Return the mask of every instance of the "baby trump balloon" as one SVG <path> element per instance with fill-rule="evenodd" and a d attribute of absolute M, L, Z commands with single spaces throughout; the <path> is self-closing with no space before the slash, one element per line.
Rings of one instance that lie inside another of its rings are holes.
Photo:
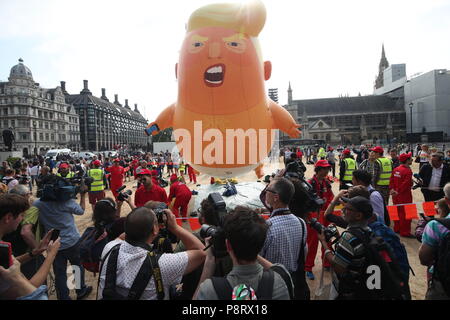
<path fill-rule="evenodd" d="M 244 4 L 213 4 L 202 7 L 194 12 L 190 17 L 176 70 L 178 82 L 178 98 L 176 102 L 164 110 L 146 129 L 146 134 L 153 135 L 166 128 L 173 127 L 177 146 L 185 161 L 189 163 L 197 170 L 212 176 L 227 178 L 242 175 L 254 169 L 258 177 L 262 177 L 262 162 L 267 156 L 273 144 L 275 130 L 280 129 L 291 137 L 300 137 L 299 126 L 285 109 L 267 97 L 264 81 L 269 79 L 271 74 L 271 63 L 263 61 L 258 39 L 259 34 L 265 25 L 266 11 L 262 1 L 251 1 Z"/>

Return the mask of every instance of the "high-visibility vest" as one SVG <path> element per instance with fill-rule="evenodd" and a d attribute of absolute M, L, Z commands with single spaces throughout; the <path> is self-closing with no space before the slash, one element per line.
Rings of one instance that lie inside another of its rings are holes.
<path fill-rule="evenodd" d="M 180 165 L 179 171 L 180 170 L 181 171 L 185 171 L 185 165 Z"/>
<path fill-rule="evenodd" d="M 392 166 L 393 168 L 392 162 L 393 161 L 389 159 L 384 157 L 382 158 L 377 159 L 377 160 L 380 165 L 381 170 L 380 173 L 380 177 L 377 183 L 377 185 L 382 186 L 389 186 L 390 180 L 392 173 Z"/>
<path fill-rule="evenodd" d="M 92 169 L 88 171 L 88 176 L 93 178 L 94 180 L 91 184 L 89 192 L 90 191 L 94 192 L 97 191 L 102 191 L 104 190 L 103 177 L 104 173 L 103 172 L 101 169 Z"/>
<path fill-rule="evenodd" d="M 353 171 L 357 170 L 356 169 L 356 162 L 354 159 L 350 158 L 346 158 L 343 160 L 345 163 L 345 171 L 343 181 L 347 182 L 351 182 L 352 180 Z"/>
<path fill-rule="evenodd" d="M 69 179 L 74 177 L 75 173 L 71 171 L 63 178 L 65 178 Z M 57 173 L 57 176 L 61 177 L 63 176 L 59 173 Z"/>
<path fill-rule="evenodd" d="M 319 158 L 324 158 L 326 157 L 326 153 L 324 149 L 325 148 L 320 148 L 318 155 Z"/>

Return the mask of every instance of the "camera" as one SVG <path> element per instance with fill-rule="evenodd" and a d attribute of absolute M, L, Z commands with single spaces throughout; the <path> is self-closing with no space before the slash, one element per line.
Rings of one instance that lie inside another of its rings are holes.
<path fill-rule="evenodd" d="M 290 179 L 293 183 L 292 179 L 297 180 L 297 183 L 293 184 L 296 186 L 296 199 L 302 204 L 302 208 L 305 213 L 318 211 L 324 205 L 325 201 L 319 197 L 312 186 L 304 179 L 303 175 L 293 172 L 286 172 L 284 177 Z"/>
<path fill-rule="evenodd" d="M 133 191 L 129 190 L 122 191 L 127 187 L 124 185 L 122 186 L 115 191 L 119 194 L 118 195 L 117 200 L 120 201 L 126 201 L 128 198 L 132 193 L 132 192 Z"/>
<path fill-rule="evenodd" d="M 168 208 L 167 204 L 161 202 L 157 207 L 153 209 L 154 212 L 157 218 L 159 224 L 165 224 L 164 218 L 166 214 L 164 210 L 168 209 Z"/>
<path fill-rule="evenodd" d="M 419 174 L 416 173 L 412 176 L 416 179 L 412 181 L 415 183 L 412 188 L 412 190 L 414 190 L 418 188 L 421 188 L 423 186 L 423 182 Z"/>
<path fill-rule="evenodd" d="M 315 230 L 320 234 L 324 233 L 326 241 L 328 242 L 333 238 L 338 238 L 339 234 L 336 226 L 332 224 L 331 224 L 327 227 L 323 226 L 317 219 L 313 218 L 312 218 L 309 223 L 311 227 Z"/>
<path fill-rule="evenodd" d="M 94 178 L 90 177 L 87 177 L 83 176 L 83 171 L 77 171 L 72 178 L 63 178 L 67 180 L 68 180 L 70 184 L 72 184 L 75 188 L 75 194 L 82 192 L 83 193 L 88 192 L 85 190 L 81 191 L 84 186 L 88 186 L 88 187 L 94 182 Z"/>
<path fill-rule="evenodd" d="M 219 226 L 214 226 L 203 224 L 200 230 L 200 236 L 203 240 L 211 236 L 211 249 L 213 250 L 213 254 L 215 258 L 222 258 L 228 255 L 225 243 L 225 234 L 223 228 Z"/>
<path fill-rule="evenodd" d="M 18 180 L 19 184 L 27 185 L 30 181 L 31 178 L 28 175 L 24 174 L 23 175 L 19 175 L 15 178 Z"/>

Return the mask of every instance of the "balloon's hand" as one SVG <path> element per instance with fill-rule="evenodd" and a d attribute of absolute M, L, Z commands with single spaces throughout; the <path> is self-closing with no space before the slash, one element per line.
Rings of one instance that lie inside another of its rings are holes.
<path fill-rule="evenodd" d="M 298 129 L 302 126 L 298 124 L 295 124 L 295 125 L 291 127 L 287 133 L 291 138 L 296 138 L 300 137 L 301 133 L 302 132 Z"/>

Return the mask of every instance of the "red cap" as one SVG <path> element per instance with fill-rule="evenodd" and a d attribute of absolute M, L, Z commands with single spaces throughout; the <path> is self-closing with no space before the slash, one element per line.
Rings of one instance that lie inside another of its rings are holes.
<path fill-rule="evenodd" d="M 93 163 L 93 165 L 98 166 L 102 165 L 100 164 L 102 163 L 98 160 L 95 160 Z"/>
<path fill-rule="evenodd" d="M 62 169 L 70 168 L 69 164 L 65 163 L 61 163 L 63 164 L 60 164 L 59 168 Z"/>
<path fill-rule="evenodd" d="M 377 146 L 369 150 L 377 153 L 378 153 L 382 155 L 384 154 L 384 150 L 381 146 Z"/>
<path fill-rule="evenodd" d="M 327 160 L 320 160 L 316 162 L 315 167 L 315 168 L 319 167 L 324 168 L 332 167 L 331 166 L 328 162 Z"/>
<path fill-rule="evenodd" d="M 399 156 L 399 161 L 403 163 L 404 161 L 405 163 L 408 159 L 412 158 L 412 154 L 411 152 L 409 153 L 404 153 Z"/>
<path fill-rule="evenodd" d="M 120 160 L 121 159 L 117 158 L 112 161 L 114 162 L 120 162 Z"/>
<path fill-rule="evenodd" d="M 174 182 L 174 181 L 178 180 L 178 178 L 176 174 L 172 174 L 172 176 L 170 178 L 170 182 Z"/>
<path fill-rule="evenodd" d="M 345 149 L 343 152 L 344 155 L 350 155 L 351 153 L 350 149 Z"/>
<path fill-rule="evenodd" d="M 137 175 L 139 176 L 140 175 L 147 175 L 151 176 L 152 175 L 150 171 L 151 170 L 145 169 L 141 170 Z"/>

